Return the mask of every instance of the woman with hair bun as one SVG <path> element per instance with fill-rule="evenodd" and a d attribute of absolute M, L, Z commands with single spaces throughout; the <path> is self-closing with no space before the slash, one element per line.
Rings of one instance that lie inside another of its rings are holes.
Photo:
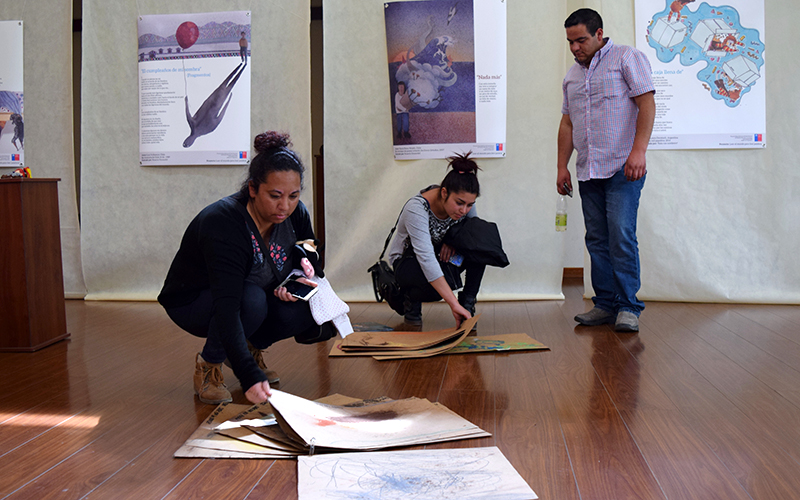
<path fill-rule="evenodd" d="M 443 242 L 445 235 L 451 227 L 466 219 L 476 216 L 475 202 L 481 191 L 477 177 L 478 165 L 467 154 L 448 157 L 448 165 L 451 169 L 440 184 L 426 187 L 406 203 L 399 217 L 396 231 L 389 250 L 388 258 L 394 269 L 396 280 L 404 296 L 404 320 L 408 325 L 422 326 L 421 303 L 443 299 L 450 307 L 457 324 L 475 314 L 476 298 L 485 269 L 485 264 L 472 262 L 468 256 L 457 255 L 455 249 Z M 466 270 L 463 288 L 457 299 L 453 291 L 461 287 L 460 273 Z"/>
<path fill-rule="evenodd" d="M 195 358 L 194 389 L 202 403 L 216 404 L 233 400 L 223 381 L 222 362 L 229 364 L 239 381 L 247 399 L 255 404 L 265 401 L 270 394 L 270 384 L 279 380 L 275 372 L 267 369 L 261 351 L 277 341 L 294 336 L 298 342 L 309 343 L 330 339 L 337 332 L 330 322 L 319 326 L 315 322 L 307 302 L 299 301 L 280 285 L 305 255 L 297 242 L 315 239 L 308 211 L 299 198 L 302 189 L 304 168 L 298 155 L 291 148 L 289 135 L 270 131 L 258 135 L 253 143 L 257 154 L 250 164 L 248 176 L 237 193 L 209 205 L 194 218 L 187 228 L 158 298 L 171 319 L 180 327 L 195 336 L 205 338 L 205 345 Z M 315 269 L 304 258 L 301 266 L 310 278 Z M 322 271 L 316 266 L 316 274 L 321 277 Z"/>

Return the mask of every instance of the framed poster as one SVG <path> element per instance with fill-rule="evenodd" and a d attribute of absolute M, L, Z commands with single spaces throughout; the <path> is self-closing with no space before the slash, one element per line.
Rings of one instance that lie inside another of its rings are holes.
<path fill-rule="evenodd" d="M 385 4 L 385 16 L 394 155 L 395 159 L 444 158 L 459 153 L 472 152 L 474 157 L 505 157 L 506 127 L 506 2 L 499 0 L 430 0 L 426 1 L 390 2 Z"/>
<path fill-rule="evenodd" d="M 11 21 L 0 21 L 0 45 L 2 52 L 0 59 L 0 167 L 24 167 L 24 124 L 23 59 L 23 22 L 18 20 Z"/>
<path fill-rule="evenodd" d="M 138 26 L 140 165 L 174 165 L 245 164 L 249 162 L 248 154 L 250 142 L 250 11 L 140 16 Z"/>
<path fill-rule="evenodd" d="M 649 147 L 655 149 L 766 148 L 766 94 L 764 24 L 764 0 L 734 0 L 703 2 L 695 0 L 636 0 L 636 46 L 650 59 L 656 94 L 656 117 Z"/>

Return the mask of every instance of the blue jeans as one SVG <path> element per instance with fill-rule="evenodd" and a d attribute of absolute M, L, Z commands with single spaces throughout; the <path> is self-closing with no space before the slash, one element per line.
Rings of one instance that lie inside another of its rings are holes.
<path fill-rule="evenodd" d="M 397 134 L 404 133 L 409 133 L 409 113 L 405 112 L 406 113 L 397 113 Z"/>
<path fill-rule="evenodd" d="M 594 179 L 579 182 L 579 186 L 586 229 L 585 241 L 591 262 L 591 280 L 596 295 L 592 299 L 596 307 L 616 314 L 621 311 L 630 311 L 638 316 L 646 305 L 635 296 L 640 287 L 640 265 L 636 233 L 637 217 L 640 195 L 646 176 L 637 181 L 631 182 L 625 179 L 624 168 L 608 179 Z"/>

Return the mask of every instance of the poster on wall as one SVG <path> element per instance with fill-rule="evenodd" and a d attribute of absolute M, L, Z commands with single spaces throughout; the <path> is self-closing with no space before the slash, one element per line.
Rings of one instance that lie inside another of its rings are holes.
<path fill-rule="evenodd" d="M 429 0 L 384 3 L 389 75 L 389 102 L 391 109 L 394 157 L 400 159 L 442 158 L 471 151 L 476 158 L 504 157 L 506 153 L 506 3 L 502 0 Z"/>
<path fill-rule="evenodd" d="M 138 25 L 140 164 L 144 166 L 173 165 L 245 164 L 249 162 L 248 154 L 250 142 L 250 39 L 251 20 L 249 11 L 140 16 Z"/>
<path fill-rule="evenodd" d="M 12 21 L 0 21 L 0 167 L 24 167 L 24 117 L 23 94 L 23 22 L 18 20 Z"/>
<path fill-rule="evenodd" d="M 656 89 L 656 118 L 650 144 L 650 149 L 709 149 L 766 148 L 766 113 L 765 40 L 764 33 L 765 19 L 764 0 L 712 0 L 708 2 L 696 0 L 635 0 L 636 46 L 647 55 L 652 67 L 653 82 Z"/>

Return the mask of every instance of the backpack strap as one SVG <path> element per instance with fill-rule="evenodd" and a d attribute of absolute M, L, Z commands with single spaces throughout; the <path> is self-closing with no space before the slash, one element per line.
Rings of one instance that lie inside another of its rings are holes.
<path fill-rule="evenodd" d="M 399 222 L 399 218 L 400 218 L 406 206 L 411 200 L 409 199 L 404 205 L 399 214 L 396 221 L 394 226 L 391 230 L 385 241 L 384 246 L 379 258 L 379 261 L 383 259 L 385 253 L 391 240 Z"/>

